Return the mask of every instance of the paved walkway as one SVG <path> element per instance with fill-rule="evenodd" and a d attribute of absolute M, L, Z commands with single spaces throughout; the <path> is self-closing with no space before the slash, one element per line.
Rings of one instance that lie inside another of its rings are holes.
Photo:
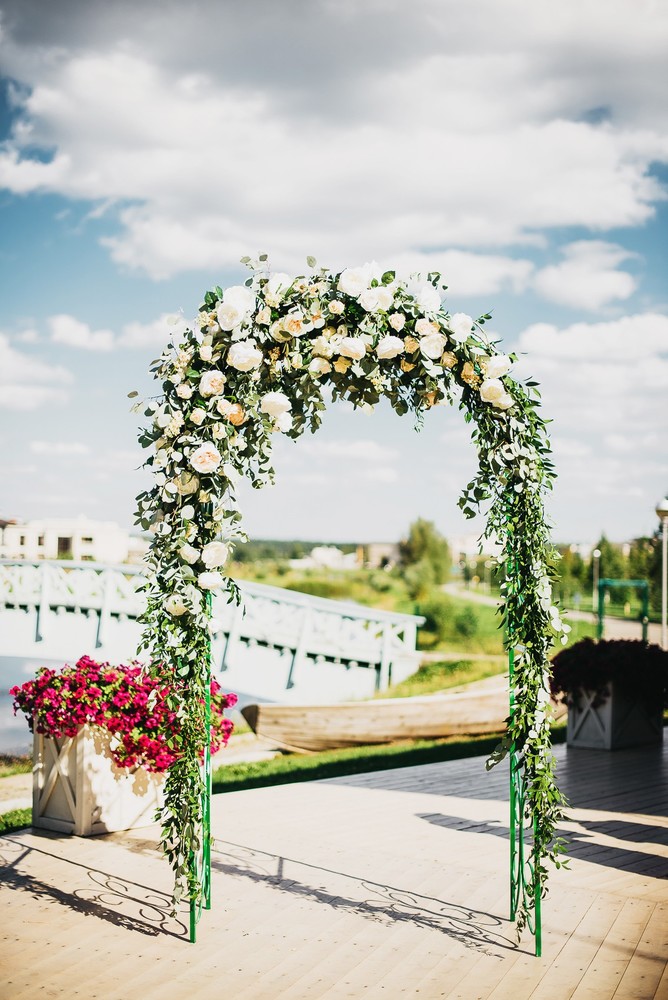
<path fill-rule="evenodd" d="M 104 1000 L 177 1000 L 232 996 L 244 1000 L 459 998 L 466 1000 L 648 1000 L 668 997 L 667 940 L 668 819 L 667 754 L 659 749 L 607 753 L 557 748 L 561 781 L 573 801 L 567 831 L 573 842 L 572 870 L 553 873 L 544 909 L 544 956 L 536 960 L 529 936 L 518 945 L 508 915 L 506 774 L 502 767 L 486 775 L 482 758 L 214 796 L 213 910 L 204 913 L 196 946 L 186 942 L 186 916 L 169 916 L 170 871 L 156 849 L 157 828 L 88 839 L 25 831 L 1 839 L 3 935 L 0 996 L 9 1000 L 68 997 Z"/>

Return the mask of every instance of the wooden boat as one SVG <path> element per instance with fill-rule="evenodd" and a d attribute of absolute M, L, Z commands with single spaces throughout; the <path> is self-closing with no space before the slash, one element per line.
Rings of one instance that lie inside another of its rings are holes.
<path fill-rule="evenodd" d="M 286 749 L 306 752 L 417 739 L 433 739 L 457 735 L 471 735 L 501 732 L 505 730 L 508 711 L 507 681 L 493 677 L 493 684 L 482 682 L 482 686 L 473 685 L 475 690 L 457 689 L 442 694 L 409 698 L 383 699 L 322 705 L 252 704 L 245 707 L 241 713 L 253 731 L 262 738 Z"/>

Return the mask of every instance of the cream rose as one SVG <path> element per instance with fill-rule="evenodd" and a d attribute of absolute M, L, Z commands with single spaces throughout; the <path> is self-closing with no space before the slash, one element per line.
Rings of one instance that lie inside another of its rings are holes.
<path fill-rule="evenodd" d="M 227 381 L 224 374 L 220 371 L 214 369 L 203 374 L 200 380 L 199 387 L 200 394 L 205 397 L 209 397 L 221 394 Z"/>
<path fill-rule="evenodd" d="M 246 372 L 258 368 L 262 363 L 263 357 L 262 353 L 257 347 L 256 343 L 251 340 L 243 340 L 232 344 L 228 352 L 227 360 L 227 364 L 239 371 Z"/>
<path fill-rule="evenodd" d="M 191 398 L 193 394 L 192 387 L 187 383 L 182 383 L 177 386 L 176 391 L 177 396 L 182 399 L 187 400 Z"/>
<path fill-rule="evenodd" d="M 344 357 L 340 357 L 335 361 L 333 363 L 333 367 L 336 372 L 343 374 L 347 372 L 351 365 L 351 361 Z"/>
<path fill-rule="evenodd" d="M 313 328 L 313 324 L 304 321 L 304 318 L 299 311 L 293 310 L 285 316 L 282 322 L 282 329 L 288 334 L 293 337 L 299 337 L 308 332 Z"/>
<path fill-rule="evenodd" d="M 465 341 L 471 334 L 473 326 L 473 321 L 471 317 L 466 314 L 460 313 L 456 313 L 447 320 L 447 325 L 452 337 L 456 342 L 461 343 Z"/>
<path fill-rule="evenodd" d="M 339 300 L 335 299 L 330 302 L 328 307 L 331 314 L 334 315 L 339 315 L 343 314 L 344 310 L 344 304 Z"/>
<path fill-rule="evenodd" d="M 199 488 L 199 481 L 198 477 L 189 472 L 184 470 L 180 475 L 175 478 L 173 482 L 178 492 L 182 496 L 186 496 L 194 494 Z"/>
<path fill-rule="evenodd" d="M 212 346 L 208 344 L 205 344 L 200 347 L 199 351 L 199 355 L 200 359 L 206 362 L 211 361 L 213 353 Z"/>
<path fill-rule="evenodd" d="M 415 338 L 409 335 L 404 338 L 404 346 L 407 353 L 413 353 L 418 350 L 420 345 L 419 341 Z"/>
<path fill-rule="evenodd" d="M 406 319 L 404 314 L 400 313 L 394 313 L 387 317 L 389 324 L 396 332 L 400 332 L 403 328 L 405 324 Z"/>
<path fill-rule="evenodd" d="M 201 426 L 204 421 L 206 417 L 206 410 L 200 407 L 195 407 L 191 412 L 189 418 L 191 422 L 197 426 Z"/>
<path fill-rule="evenodd" d="M 260 402 L 260 411 L 269 415 L 276 417 L 291 410 L 291 402 L 285 394 L 279 391 L 265 393 Z"/>
<path fill-rule="evenodd" d="M 420 343 L 420 350 L 425 356 L 433 360 L 439 359 L 443 353 L 447 340 L 445 336 L 435 333 L 421 338 Z"/>
<path fill-rule="evenodd" d="M 404 352 L 404 343 L 402 339 L 394 336 L 386 336 L 381 338 L 375 348 L 378 359 L 391 359 Z"/>
<path fill-rule="evenodd" d="M 507 409 L 514 405 L 514 401 L 512 397 L 506 390 L 502 382 L 498 379 L 486 379 L 481 385 L 479 390 L 481 399 L 486 402 L 490 403 L 498 409 Z"/>
<path fill-rule="evenodd" d="M 331 358 L 334 352 L 334 347 L 325 336 L 319 336 L 312 341 L 312 348 L 313 354 L 325 358 Z"/>
<path fill-rule="evenodd" d="M 202 550 L 202 563 L 209 569 L 216 569 L 224 565 L 229 557 L 229 546 L 223 542 L 217 541 L 213 541 L 204 546 Z"/>
<path fill-rule="evenodd" d="M 345 337 L 338 346 L 338 353 L 343 356 L 355 360 L 360 360 L 366 355 L 366 343 L 359 337 Z"/>
<path fill-rule="evenodd" d="M 266 306 L 260 309 L 256 315 L 256 324 L 261 325 L 269 326 L 271 322 L 271 311 L 269 307 Z"/>
<path fill-rule="evenodd" d="M 508 356 L 500 354 L 490 357 L 486 363 L 485 368 L 486 374 L 488 379 L 497 379 L 508 373 L 512 365 Z"/>
<path fill-rule="evenodd" d="M 225 582 L 221 573 L 217 571 L 210 571 L 208 572 L 200 573 L 197 578 L 197 583 L 200 589 L 209 591 L 219 589 L 223 587 Z"/>
<path fill-rule="evenodd" d="M 190 458 L 190 463 L 193 469 L 201 474 L 209 474 L 216 471 L 221 462 L 221 456 L 218 450 L 213 443 L 209 442 L 203 444 L 193 452 Z"/>
<path fill-rule="evenodd" d="M 386 312 L 391 308 L 394 300 L 394 294 L 396 289 L 396 285 L 378 285 L 375 290 L 377 294 L 378 306 L 380 309 Z"/>
<path fill-rule="evenodd" d="M 416 332 L 421 336 L 426 336 L 440 332 L 440 328 L 437 323 L 431 321 L 424 317 L 422 317 L 416 321 L 415 328 Z"/>
<path fill-rule="evenodd" d="M 324 358 L 320 357 L 316 357 L 309 364 L 308 369 L 313 375 L 318 376 L 328 374 L 332 369 L 330 362 Z"/>
<path fill-rule="evenodd" d="M 164 606 L 167 613 L 173 616 L 181 616 L 187 611 L 187 607 L 180 596 L 174 593 L 168 596 L 164 602 Z"/>

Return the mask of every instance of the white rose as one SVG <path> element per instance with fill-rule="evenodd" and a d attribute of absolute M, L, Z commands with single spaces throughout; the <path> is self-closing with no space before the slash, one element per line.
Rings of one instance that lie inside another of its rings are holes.
<path fill-rule="evenodd" d="M 259 367 L 262 363 L 263 357 L 262 353 L 257 347 L 254 341 L 250 340 L 242 340 L 231 345 L 227 358 L 227 364 L 237 370 L 244 372 L 250 371 Z"/>
<path fill-rule="evenodd" d="M 291 414 L 287 412 L 277 415 L 275 422 L 275 430 L 282 432 L 287 432 L 293 427 L 293 418 Z"/>
<path fill-rule="evenodd" d="M 272 303 L 276 305 L 290 287 L 293 281 L 292 277 L 285 273 L 278 272 L 271 275 L 267 283 L 264 287 L 264 294 L 268 301 L 271 299 Z"/>
<path fill-rule="evenodd" d="M 447 326 L 451 333 L 452 337 L 455 341 L 460 343 L 465 341 L 471 334 L 473 326 L 473 321 L 471 317 L 466 314 L 460 313 L 456 313 L 447 320 Z"/>
<path fill-rule="evenodd" d="M 213 351 L 211 345 L 205 344 L 200 347 L 199 351 L 199 355 L 200 359 L 206 362 L 211 361 Z"/>
<path fill-rule="evenodd" d="M 366 344 L 360 337 L 345 337 L 338 346 L 338 353 L 343 356 L 355 360 L 360 360 L 366 355 Z"/>
<path fill-rule="evenodd" d="M 210 571 L 208 572 L 200 573 L 197 578 L 197 583 L 200 589 L 205 590 L 215 590 L 224 586 L 225 582 L 224 578 L 220 572 L 216 571 Z"/>
<path fill-rule="evenodd" d="M 182 616 L 187 610 L 187 608 L 181 597 L 177 594 L 172 594 L 167 597 L 164 603 L 165 610 L 170 614 L 174 616 Z"/>
<path fill-rule="evenodd" d="M 488 379 L 497 379 L 509 372 L 512 364 L 508 356 L 501 354 L 490 357 L 486 364 L 486 374 Z"/>
<path fill-rule="evenodd" d="M 216 403 L 216 408 L 219 414 L 224 417 L 228 417 L 234 410 L 235 404 L 231 402 L 224 398 L 220 398 Z"/>
<path fill-rule="evenodd" d="M 389 325 L 396 331 L 399 332 L 402 330 L 405 324 L 405 315 L 401 313 L 392 313 L 388 318 Z"/>
<path fill-rule="evenodd" d="M 404 344 L 402 339 L 394 336 L 386 336 L 381 338 L 376 346 L 376 353 L 379 359 L 392 359 L 404 351 Z"/>
<path fill-rule="evenodd" d="M 328 374 L 332 369 L 330 362 L 321 357 L 316 357 L 309 364 L 308 369 L 311 373 L 317 376 Z"/>
<path fill-rule="evenodd" d="M 229 548 L 227 544 L 219 541 L 214 541 L 205 545 L 202 551 L 202 563 L 209 569 L 215 569 L 224 565 L 229 557 Z"/>
<path fill-rule="evenodd" d="M 176 391 L 178 397 L 185 400 L 190 399 L 193 393 L 192 387 L 187 383 L 182 383 L 177 386 Z"/>
<path fill-rule="evenodd" d="M 206 418 L 206 410 L 200 407 L 196 407 L 190 414 L 190 421 L 197 426 L 200 426 Z"/>
<path fill-rule="evenodd" d="M 190 565 L 192 565 L 198 561 L 200 555 L 199 550 L 185 542 L 184 544 L 179 550 L 179 554 L 184 561 Z"/>
<path fill-rule="evenodd" d="M 366 288 L 360 295 L 358 300 L 360 305 L 368 312 L 375 312 L 380 308 L 380 304 L 378 292 L 378 288 Z"/>
<path fill-rule="evenodd" d="M 224 291 L 222 300 L 224 304 L 233 306 L 244 316 L 251 314 L 255 308 L 256 302 L 255 294 L 248 286 L 231 286 Z"/>
<path fill-rule="evenodd" d="M 415 298 L 420 309 L 425 312 L 437 312 L 441 305 L 441 300 L 438 290 L 428 282 L 420 288 Z"/>
<path fill-rule="evenodd" d="M 395 284 L 389 285 L 382 285 L 377 288 L 379 307 L 382 310 L 386 312 L 390 309 L 394 301 L 394 296 L 396 288 Z"/>
<path fill-rule="evenodd" d="M 225 375 L 220 370 L 215 370 L 205 372 L 202 376 L 199 385 L 199 390 L 202 396 L 207 397 L 218 395 L 223 391 L 226 381 Z"/>
<path fill-rule="evenodd" d="M 260 402 L 260 411 L 276 417 L 291 410 L 291 403 L 288 397 L 283 393 L 279 391 L 265 393 Z"/>
<path fill-rule="evenodd" d="M 230 303 L 221 302 L 217 307 L 216 314 L 218 323 L 222 331 L 231 331 L 241 324 L 244 318 L 244 314 L 235 306 Z"/>
<path fill-rule="evenodd" d="M 255 322 L 259 325 L 264 325 L 269 326 L 271 322 L 271 311 L 269 307 L 265 306 L 260 310 L 258 311 Z"/>
<path fill-rule="evenodd" d="M 196 449 L 190 457 L 190 463 L 193 468 L 201 474 L 209 474 L 216 471 L 221 462 L 221 455 L 213 443 L 207 442 Z"/>
<path fill-rule="evenodd" d="M 446 336 L 436 333 L 421 338 L 419 346 L 422 353 L 427 357 L 431 359 L 436 360 L 440 358 L 444 350 L 447 340 Z"/>
<path fill-rule="evenodd" d="M 281 325 L 283 331 L 293 337 L 299 337 L 313 329 L 313 322 L 305 322 L 303 315 L 297 310 L 293 310 L 283 318 Z"/>
<path fill-rule="evenodd" d="M 496 407 L 500 409 L 507 409 L 514 404 L 513 398 L 507 393 L 503 384 L 499 379 L 486 379 L 481 385 L 479 390 L 481 399 L 486 402 L 492 403 Z"/>
<path fill-rule="evenodd" d="M 366 272 L 364 268 L 348 268 L 343 271 L 339 277 L 337 289 L 357 299 L 367 287 L 368 289 L 369 280 Z"/>
<path fill-rule="evenodd" d="M 329 304 L 329 310 L 332 315 L 341 315 L 344 311 L 344 304 L 340 300 L 334 299 Z"/>

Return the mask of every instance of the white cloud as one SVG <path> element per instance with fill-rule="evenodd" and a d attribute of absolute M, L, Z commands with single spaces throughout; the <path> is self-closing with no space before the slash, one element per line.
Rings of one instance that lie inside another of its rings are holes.
<path fill-rule="evenodd" d="M 52 341 L 72 347 L 94 351 L 110 351 L 114 345 L 114 335 L 112 331 L 104 329 L 93 331 L 89 325 L 78 320 L 73 316 L 65 314 L 59 314 L 48 318 L 48 324 L 50 328 Z"/>
<path fill-rule="evenodd" d="M 595 312 L 612 302 L 629 298 L 636 289 L 637 282 L 631 274 L 618 268 L 619 264 L 635 256 L 618 245 L 596 240 L 581 240 L 561 248 L 565 260 L 558 264 L 545 267 L 535 275 L 533 281 L 535 289 L 548 300 L 576 308 Z"/>
<path fill-rule="evenodd" d="M 382 445 L 374 440 L 348 440 L 315 442 L 307 441 L 300 445 L 300 449 L 314 458 L 321 460 L 336 458 L 343 458 L 372 463 L 387 463 L 399 457 L 399 452 L 395 449 Z"/>
<path fill-rule="evenodd" d="M 0 333 L 0 406 L 10 410 L 27 411 L 52 403 L 60 404 L 68 400 L 69 394 L 62 386 L 72 383 L 73 377 L 71 372 L 62 366 L 51 365 L 14 348 L 7 335 Z"/>
<path fill-rule="evenodd" d="M 667 444 L 668 432 L 668 316 L 652 313 L 632 315 L 601 323 L 578 323 L 562 329 L 548 324 L 534 324 L 520 335 L 518 349 L 527 353 L 516 366 L 520 374 L 535 376 L 541 384 L 544 415 L 554 421 L 549 425 L 558 473 L 556 501 L 578 510 L 583 527 L 581 537 L 591 537 L 606 524 L 620 523 L 620 512 L 628 502 L 627 519 L 645 524 L 651 513 L 652 496 L 664 493 L 668 474 Z"/>
<path fill-rule="evenodd" d="M 30 451 L 35 454 L 60 457 L 71 456 L 80 456 L 88 454 L 90 450 L 89 446 L 81 442 L 71 442 L 57 441 L 53 442 L 40 440 L 35 440 L 30 443 Z"/>
<path fill-rule="evenodd" d="M 148 346 L 164 347 L 175 333 L 178 335 L 184 331 L 188 324 L 182 316 L 175 316 L 171 314 L 164 313 L 153 322 L 143 323 L 136 321 L 125 324 L 116 342 L 117 346 L 122 347 L 141 349 Z"/>
<path fill-rule="evenodd" d="M 150 4 L 91 5 L 85 16 L 62 18 L 77 31 L 63 34 L 60 22 L 30 15 L 32 4 L 13 5 L 16 33 L 10 19 L 3 53 L 10 72 L 28 88 L 17 96 L 24 113 L 0 155 L 0 183 L 15 192 L 51 191 L 98 206 L 119 205 L 121 227 L 104 241 L 118 264 L 164 279 L 181 271 L 235 266 L 242 253 L 268 249 L 276 266 L 299 270 L 308 251 L 333 268 L 383 253 L 387 259 L 425 255 L 445 274 L 457 295 L 455 276 L 469 292 L 525 287 L 531 263 L 488 251 L 492 247 L 537 243 L 549 227 L 580 226 L 599 231 L 646 222 L 662 192 L 649 167 L 668 160 L 661 55 L 668 33 L 665 11 L 642 18 L 622 0 L 610 0 L 603 19 L 598 6 L 567 5 L 545 23 L 529 0 L 493 1 L 418 0 L 408 8 L 396 2 L 357 5 L 314 2 L 292 6 L 296 15 L 279 17 L 270 5 L 200 4 L 194 16 L 157 15 Z M 609 265 L 595 267 L 601 301 L 625 297 L 623 271 L 610 286 L 601 275 Z M 551 296 L 562 283 L 548 273 L 539 282 Z M 486 248 L 477 262 L 462 255 L 475 246 Z"/>

